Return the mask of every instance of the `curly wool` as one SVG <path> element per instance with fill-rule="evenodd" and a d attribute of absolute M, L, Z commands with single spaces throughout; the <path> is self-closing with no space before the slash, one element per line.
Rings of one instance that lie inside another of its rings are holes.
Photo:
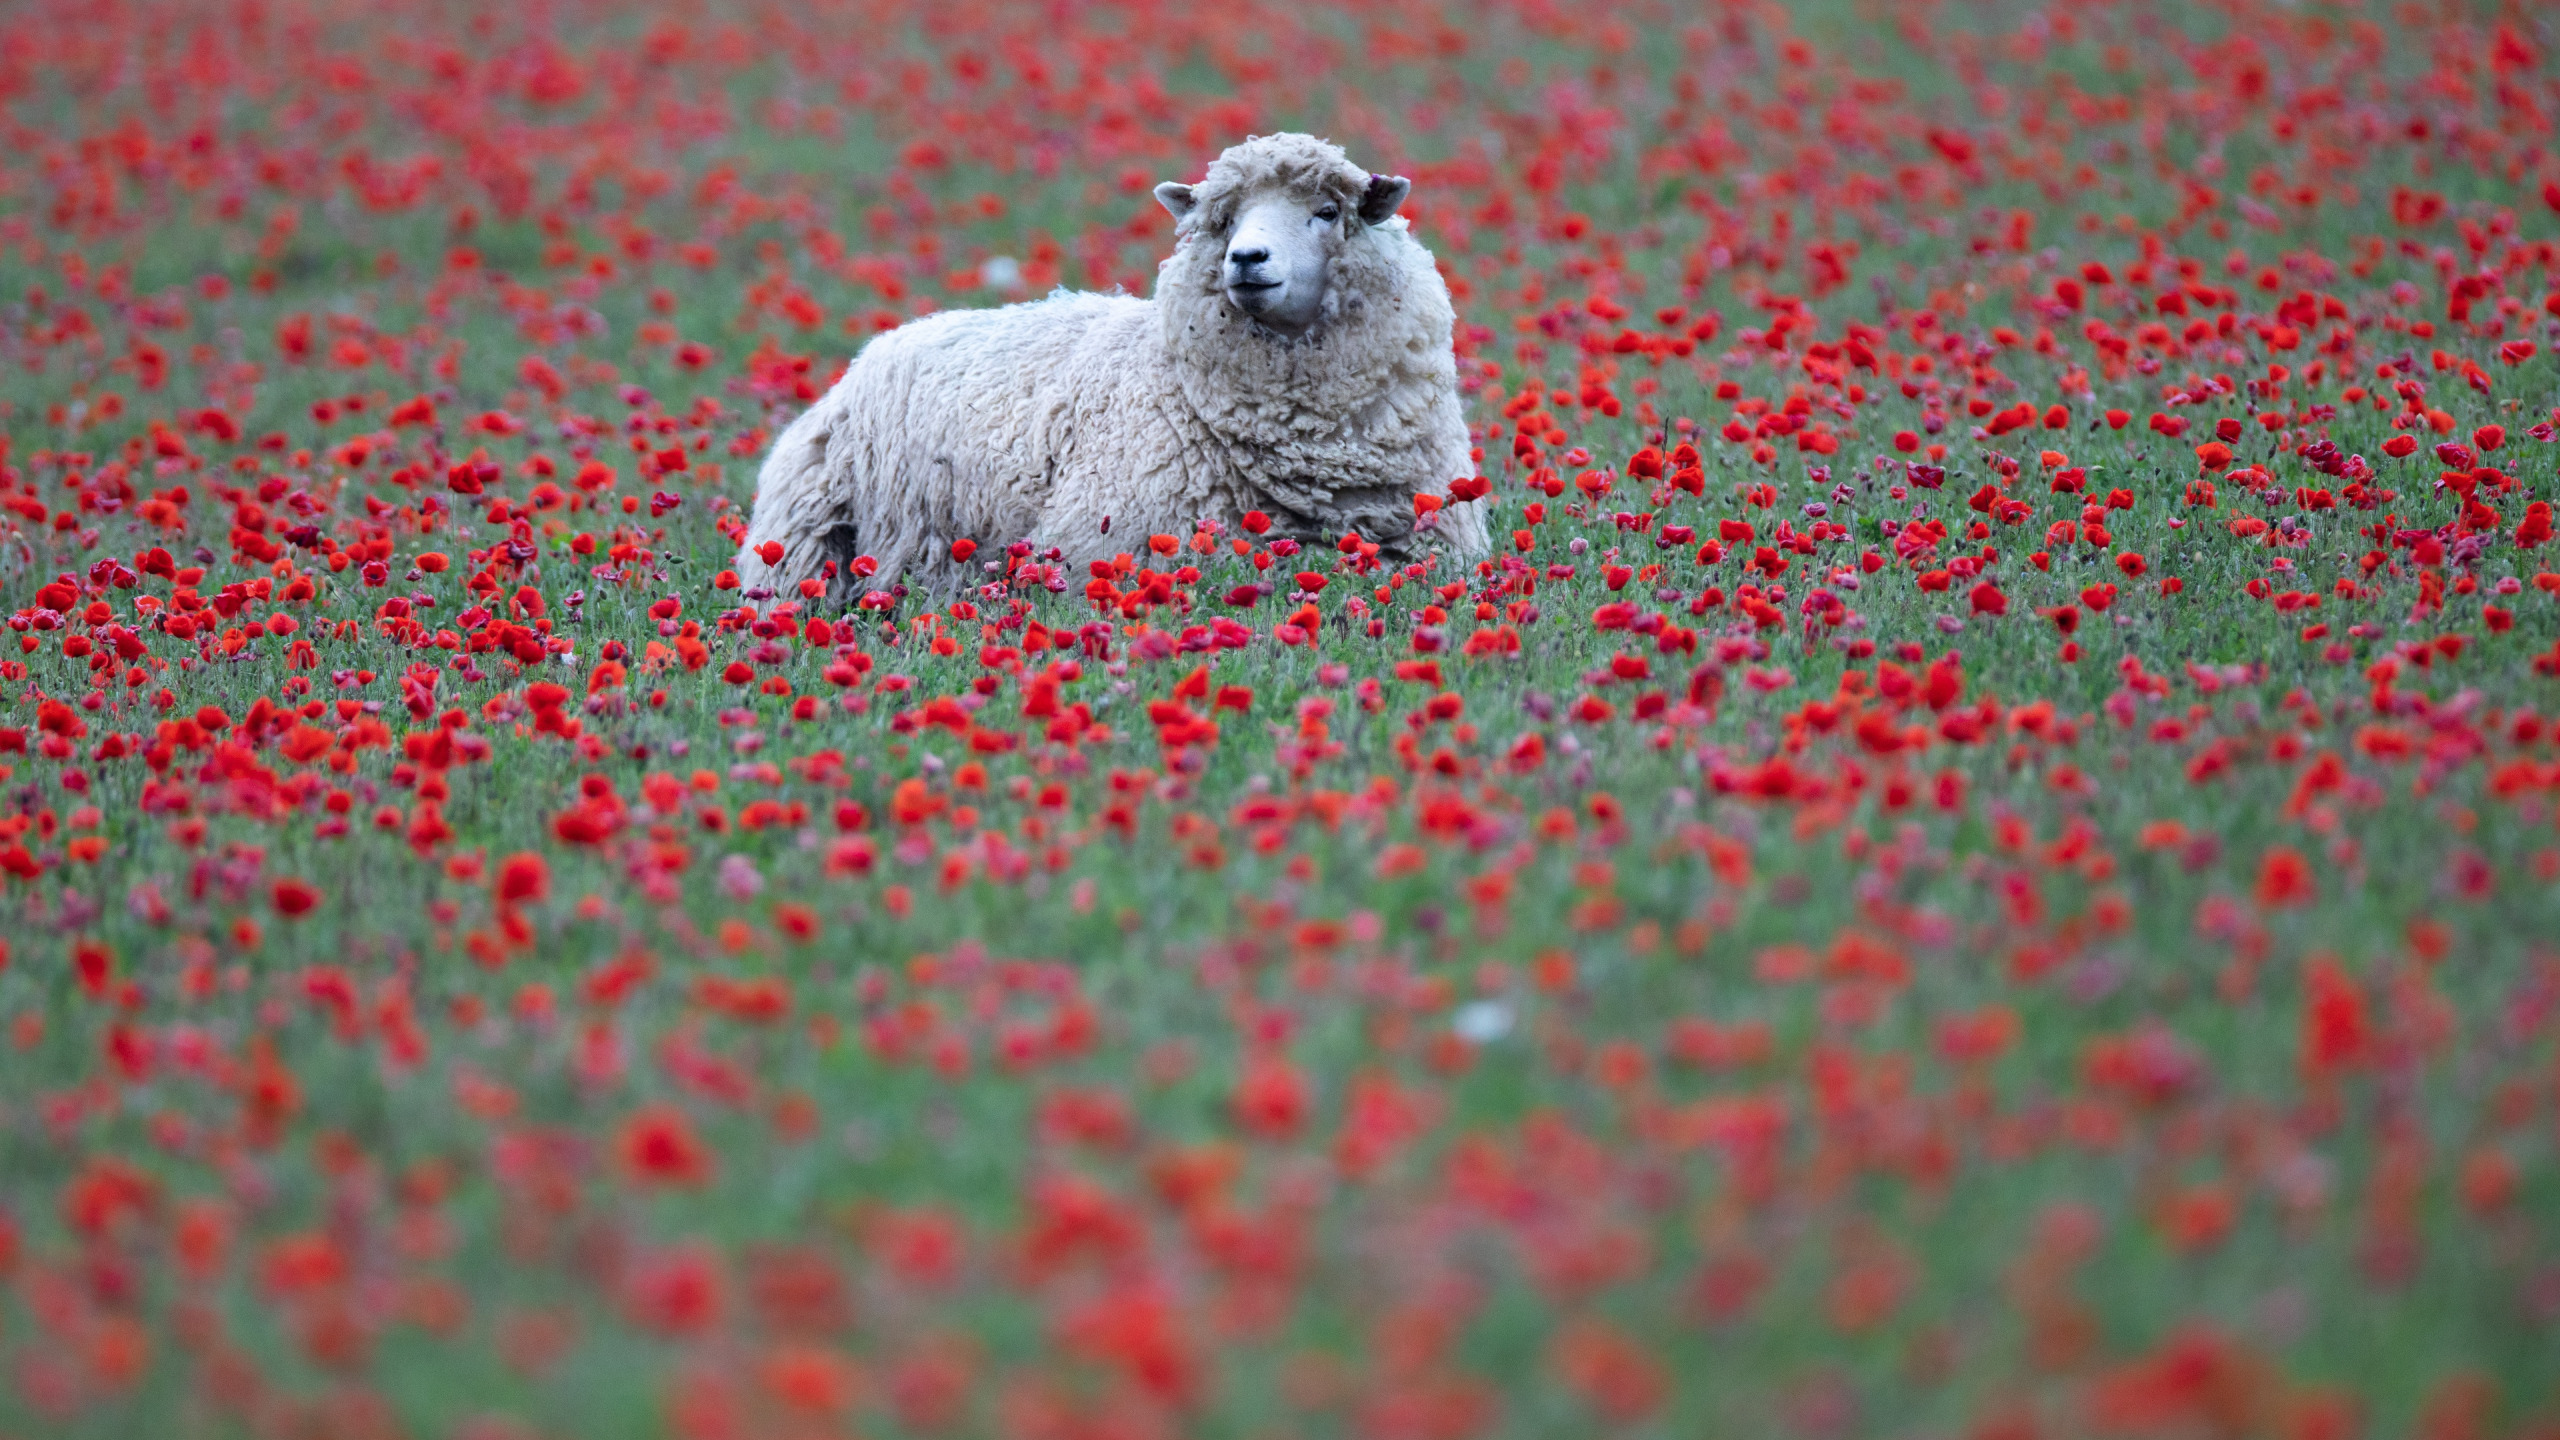
<path fill-rule="evenodd" d="M 765 462 L 738 567 L 744 584 L 780 592 L 862 552 L 879 561 L 876 578 L 950 590 L 975 578 L 950 556 L 953 542 L 1026 540 L 1077 565 L 1128 549 L 1149 533 L 1186 533 L 1196 521 L 1266 511 L 1282 534 L 1327 541 L 1353 529 L 1395 556 L 1432 548 L 1473 560 L 1489 548 L 1481 503 L 1450 503 L 1417 527 L 1413 495 L 1439 495 L 1475 469 L 1457 394 L 1450 297 L 1431 257 L 1397 217 L 1375 226 L 1354 223 L 1331 259 L 1321 320 L 1299 337 L 1280 336 L 1232 308 L 1221 287 L 1225 229 L 1242 199 L 1282 186 L 1299 198 L 1356 205 L 1371 179 L 1333 145 L 1300 134 L 1250 138 L 1211 164 L 1150 299 L 1060 292 L 1036 303 L 932 315 L 875 339 L 822 399 L 784 431 Z M 757 551 L 768 540 L 783 545 L 781 560 L 767 566 Z"/>

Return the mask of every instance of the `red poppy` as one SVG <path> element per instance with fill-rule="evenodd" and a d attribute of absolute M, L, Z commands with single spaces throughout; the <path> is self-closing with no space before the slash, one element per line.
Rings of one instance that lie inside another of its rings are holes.
<path fill-rule="evenodd" d="M 666 1104 L 652 1104 L 630 1114 L 621 1125 L 616 1148 L 626 1177 L 645 1187 L 697 1188 L 711 1182 L 717 1166 L 713 1152 L 697 1135 L 688 1116 L 679 1108 Z"/>
<path fill-rule="evenodd" d="M 2306 995 L 2302 1035 L 2303 1065 L 2315 1072 L 2334 1071 L 2363 1058 L 2367 1042 L 2366 1003 L 2361 989 L 2334 957 L 2316 956 L 2306 968 L 2305 983 Z"/>
<path fill-rule="evenodd" d="M 1236 1089 L 1233 1102 L 1237 1122 L 1250 1132 L 1269 1139 L 1284 1140 L 1294 1136 L 1307 1120 L 1311 1097 L 1305 1075 L 1282 1057 L 1262 1056 L 1250 1061 Z"/>
<path fill-rule="evenodd" d="M 631 1322 L 645 1329 L 672 1336 L 697 1334 L 719 1323 L 725 1308 L 725 1280 L 719 1259 L 706 1245 L 687 1245 L 645 1256 L 633 1265 L 624 1286 L 624 1312 Z"/>
<path fill-rule="evenodd" d="M 276 881 L 271 890 L 271 902 L 277 914 L 288 920 L 300 918 L 318 905 L 322 897 L 321 892 L 308 881 L 289 877 Z"/>
<path fill-rule="evenodd" d="M 2270 848 L 2262 857 L 2256 885 L 2256 895 L 2260 904 L 2271 909 L 2299 907 L 2310 904 L 2317 894 L 2316 882 L 2309 863 L 2300 852 L 2289 846 L 2279 845 Z"/>
<path fill-rule="evenodd" d="M 511 854 L 499 862 L 496 871 L 495 888 L 498 899 L 509 904 L 539 902 L 549 896 L 551 880 L 548 860 L 541 853 L 528 851 Z"/>

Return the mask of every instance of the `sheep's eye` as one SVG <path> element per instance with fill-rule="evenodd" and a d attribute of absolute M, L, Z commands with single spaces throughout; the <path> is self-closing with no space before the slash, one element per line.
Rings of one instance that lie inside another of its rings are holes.
<path fill-rule="evenodd" d="M 1339 207 L 1332 205 L 1326 205 L 1315 212 L 1315 218 L 1325 223 L 1329 224 L 1338 220 L 1340 213 Z"/>

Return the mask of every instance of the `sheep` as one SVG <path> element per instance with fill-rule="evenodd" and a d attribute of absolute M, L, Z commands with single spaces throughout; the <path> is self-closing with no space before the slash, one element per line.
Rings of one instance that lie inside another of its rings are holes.
<path fill-rule="evenodd" d="M 1160 266 L 1154 298 L 1064 292 L 1004 308 L 941 312 L 879 336 L 816 404 L 783 431 L 765 461 L 736 567 L 744 587 L 784 594 L 836 564 L 835 587 L 910 585 L 948 593 L 976 579 L 955 546 L 1023 540 L 1076 566 L 1145 544 L 1145 536 L 1263 511 L 1279 536 L 1328 543 L 1353 530 L 1397 560 L 1431 550 L 1474 561 L 1490 547 L 1457 387 L 1451 298 L 1431 256 L 1397 215 L 1411 182 L 1358 169 L 1338 146 L 1300 133 L 1251 137 L 1221 154 L 1198 185 L 1159 184 L 1154 195 L 1176 221 L 1174 252 Z M 865 552 L 877 563 L 869 579 L 855 581 L 850 562 Z"/>

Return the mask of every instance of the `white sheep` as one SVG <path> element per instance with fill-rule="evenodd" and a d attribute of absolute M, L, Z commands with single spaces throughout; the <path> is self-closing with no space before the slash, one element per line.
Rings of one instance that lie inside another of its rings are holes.
<path fill-rule="evenodd" d="M 1252 137 L 1221 155 L 1198 186 L 1166 182 L 1154 194 L 1177 221 L 1175 252 L 1161 264 L 1154 299 L 1061 291 L 1035 303 L 933 314 L 873 340 L 826 395 L 784 431 L 764 463 L 737 568 L 744 586 L 782 593 L 836 561 L 873 556 L 878 586 L 896 578 L 943 591 L 972 579 L 952 546 L 1025 540 L 1076 565 L 1145 544 L 1145 536 L 1264 511 L 1281 534 L 1328 543 L 1352 529 L 1399 557 L 1428 547 L 1475 560 L 1489 548 L 1481 503 L 1447 500 L 1451 483 L 1476 473 L 1456 390 L 1452 303 L 1432 258 L 1395 214 L 1411 183 L 1362 171 L 1338 147 L 1303 134 Z M 1429 494 L 1445 504 L 1422 519 L 1414 497 Z M 774 564 L 758 553 L 770 541 L 782 547 Z"/>

